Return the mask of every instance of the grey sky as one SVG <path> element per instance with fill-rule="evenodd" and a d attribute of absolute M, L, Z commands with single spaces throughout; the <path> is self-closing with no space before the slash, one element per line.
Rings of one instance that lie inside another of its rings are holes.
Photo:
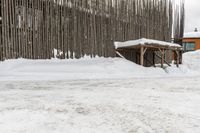
<path fill-rule="evenodd" d="M 186 14 L 185 30 L 185 32 L 190 32 L 194 31 L 195 27 L 198 28 L 199 32 L 200 30 L 200 0 L 185 0 Z"/>

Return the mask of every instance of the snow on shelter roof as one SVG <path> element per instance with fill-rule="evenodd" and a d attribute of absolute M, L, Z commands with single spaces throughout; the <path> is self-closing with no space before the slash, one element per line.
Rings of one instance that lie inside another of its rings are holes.
<path fill-rule="evenodd" d="M 132 40 L 124 42 L 115 42 L 115 47 L 116 49 L 120 48 L 124 48 L 129 47 L 141 45 L 154 45 L 168 47 L 176 47 L 181 48 L 181 45 L 174 43 L 167 42 L 163 41 L 160 41 L 151 39 L 141 38 L 143 39 L 133 40 Z"/>
<path fill-rule="evenodd" d="M 200 32 L 188 32 L 190 33 L 185 33 L 184 36 L 184 38 L 200 38 Z"/>

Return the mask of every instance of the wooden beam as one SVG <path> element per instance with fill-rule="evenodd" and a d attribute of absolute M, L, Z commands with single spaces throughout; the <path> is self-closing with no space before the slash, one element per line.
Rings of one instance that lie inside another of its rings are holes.
<path fill-rule="evenodd" d="M 171 66 L 169 62 L 167 62 L 164 58 L 164 62 L 169 66 Z M 155 56 L 161 59 L 162 57 L 159 55 L 155 53 Z"/>
<path fill-rule="evenodd" d="M 144 48 L 143 45 L 140 49 L 140 65 L 144 66 Z"/>
<path fill-rule="evenodd" d="M 143 56 L 145 54 L 148 48 L 146 47 L 143 52 Z"/>
<path fill-rule="evenodd" d="M 178 51 L 179 53 L 179 60 L 180 62 L 178 63 L 182 64 L 183 62 L 183 56 L 182 58 L 183 54 L 183 51 Z"/>
<path fill-rule="evenodd" d="M 163 48 L 161 51 L 161 68 L 164 68 L 164 55 L 165 53 Z"/>
<path fill-rule="evenodd" d="M 127 59 L 118 51 L 116 51 L 116 54 L 120 57 L 124 59 Z"/>
<path fill-rule="evenodd" d="M 175 51 L 177 55 L 176 62 L 177 67 L 179 67 L 179 58 L 180 60 L 179 52 L 177 51 Z"/>
<path fill-rule="evenodd" d="M 155 62 L 155 56 L 156 54 L 154 50 L 153 52 L 153 63 L 154 67 L 156 67 Z"/>
<path fill-rule="evenodd" d="M 155 45 L 143 45 L 143 47 L 151 49 L 159 49 L 172 50 L 180 50 L 181 52 L 182 47 L 169 46 Z M 141 47 L 142 46 L 138 44 L 138 45 L 126 47 L 118 48 L 118 50 L 121 49 L 140 49 Z"/>

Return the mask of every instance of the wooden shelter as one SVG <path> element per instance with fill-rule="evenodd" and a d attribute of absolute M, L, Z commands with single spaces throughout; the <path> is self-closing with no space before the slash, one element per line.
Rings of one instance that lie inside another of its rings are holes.
<path fill-rule="evenodd" d="M 166 64 L 170 66 L 170 62 L 165 58 L 173 54 L 174 52 L 175 58 L 174 57 L 175 60 L 178 68 L 181 60 L 182 46 L 178 44 L 161 41 L 149 39 L 142 38 L 142 39 L 135 40 L 131 41 L 123 42 L 116 42 L 115 44 L 116 50 L 116 54 L 121 57 L 128 59 L 137 63 L 143 66 L 154 66 L 158 63 L 160 63 L 162 68 L 164 68 L 164 64 Z M 145 61 L 149 63 L 144 63 Z M 139 58 L 138 56 L 139 54 Z"/>

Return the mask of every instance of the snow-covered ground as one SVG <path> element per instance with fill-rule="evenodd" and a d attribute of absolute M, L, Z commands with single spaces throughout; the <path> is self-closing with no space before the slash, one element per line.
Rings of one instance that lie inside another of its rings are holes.
<path fill-rule="evenodd" d="M 20 81 L 16 82 L 0 82 L 0 132 L 3 133 L 167 133 L 199 133 L 200 129 L 200 77 L 195 77 L 191 78 L 170 78 L 144 79 L 114 80 L 87 80 L 65 81 L 45 81 L 41 82 L 37 81 L 28 81 L 24 82 Z"/>
<path fill-rule="evenodd" d="M 60 60 L 56 59 L 48 60 L 37 60 L 37 61 L 21 59 L 17 60 L 9 60 L 4 62 L 0 62 L 0 133 L 93 133 L 167 133 L 199 133 L 200 129 L 200 51 L 197 51 L 184 54 L 184 64 L 180 68 L 172 67 L 164 69 L 158 68 L 145 68 L 125 60 L 118 58 L 100 58 L 90 59 L 86 58 L 78 60 Z"/>

